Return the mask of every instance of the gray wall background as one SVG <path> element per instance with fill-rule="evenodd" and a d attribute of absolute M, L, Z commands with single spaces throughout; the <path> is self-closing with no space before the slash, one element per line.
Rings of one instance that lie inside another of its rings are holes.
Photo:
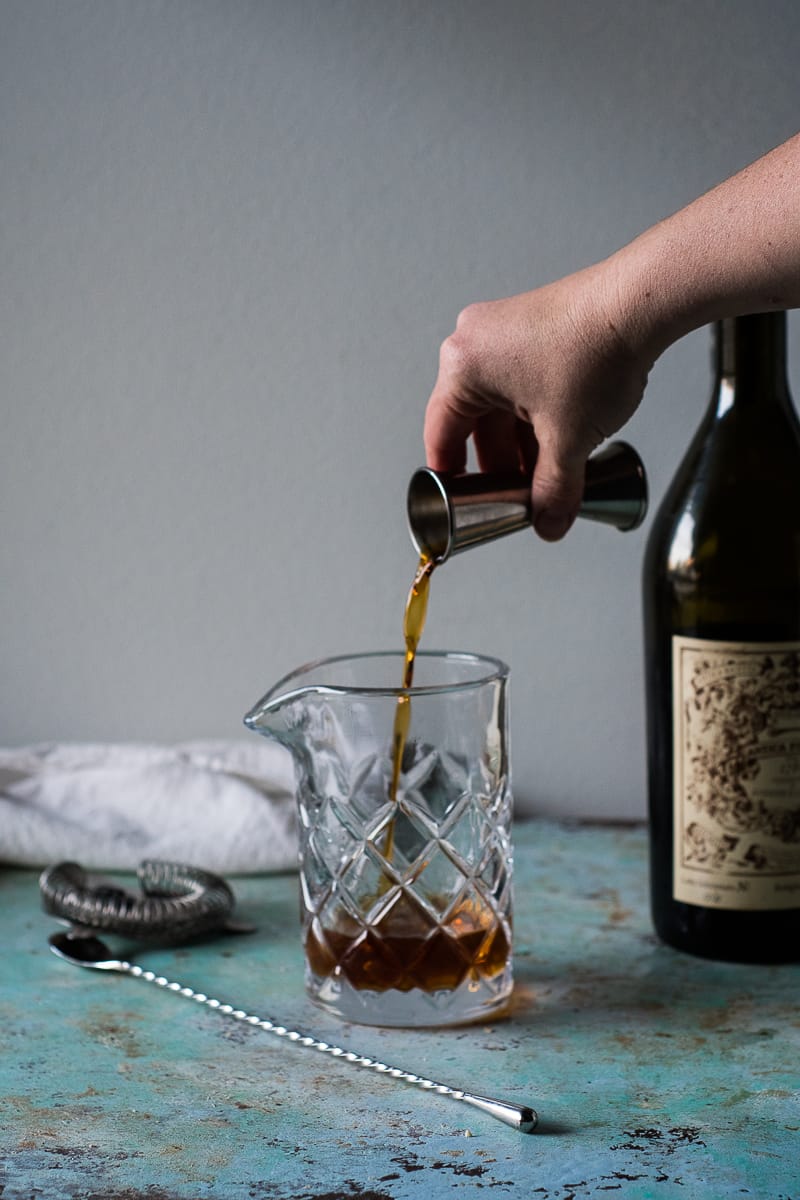
<path fill-rule="evenodd" d="M 799 125 L 800 11 L 793 0 L 262 0 L 0 0 L 0 405 L 0 534 L 4 582 L 0 594 L 0 743 L 243 737 L 241 714 L 282 674 L 312 657 L 399 645 L 402 608 L 415 560 L 405 527 L 404 496 L 408 475 L 422 460 L 421 425 L 442 341 L 465 303 L 525 290 L 596 260 L 796 131 Z M 519 810 L 628 817 L 645 813 L 639 569 L 648 526 L 632 535 L 582 526 L 556 547 L 522 535 L 455 560 L 435 576 L 425 644 L 495 653 L 512 664 L 513 762 Z M 647 462 L 657 503 L 710 394 L 705 330 L 670 350 L 654 370 L 645 404 L 625 431 Z"/>

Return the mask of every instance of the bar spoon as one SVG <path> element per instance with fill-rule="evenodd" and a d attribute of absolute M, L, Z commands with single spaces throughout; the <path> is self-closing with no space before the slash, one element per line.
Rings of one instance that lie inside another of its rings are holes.
<path fill-rule="evenodd" d="M 109 971 L 132 976 L 205 1005 L 225 1016 L 360 1067 L 364 1067 L 464 1103 L 486 1113 L 521 1133 L 532 1133 L 538 1124 L 538 1115 L 531 1107 L 484 1097 L 428 1079 L 369 1057 L 328 1043 L 308 1034 L 289 1029 L 271 1018 L 255 1016 L 175 982 L 131 962 L 114 957 L 108 946 L 94 934 L 67 930 L 52 934 L 49 939 L 50 950 L 69 963 L 86 968 Z"/>

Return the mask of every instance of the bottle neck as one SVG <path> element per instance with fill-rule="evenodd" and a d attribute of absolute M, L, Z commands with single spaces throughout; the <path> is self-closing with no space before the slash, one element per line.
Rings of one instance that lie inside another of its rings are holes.
<path fill-rule="evenodd" d="M 714 326 L 715 406 L 719 416 L 728 411 L 732 405 L 773 404 L 784 406 L 791 404 L 786 375 L 786 312 L 778 311 L 724 319 Z"/>

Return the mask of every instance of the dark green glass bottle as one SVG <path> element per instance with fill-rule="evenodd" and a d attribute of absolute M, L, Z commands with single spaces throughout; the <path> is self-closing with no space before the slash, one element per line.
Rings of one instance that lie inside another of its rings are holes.
<path fill-rule="evenodd" d="M 652 914 L 657 933 L 669 945 L 701 956 L 735 961 L 770 962 L 800 960 L 800 429 L 786 381 L 786 314 L 781 311 L 720 321 L 714 332 L 715 379 L 712 402 L 659 509 L 648 540 L 643 572 L 647 709 Z"/>

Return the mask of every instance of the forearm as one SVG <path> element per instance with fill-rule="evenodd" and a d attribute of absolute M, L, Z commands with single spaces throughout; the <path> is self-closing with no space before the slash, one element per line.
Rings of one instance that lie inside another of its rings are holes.
<path fill-rule="evenodd" d="M 800 139 L 800 134 L 648 231 L 603 262 L 525 294 L 467 307 L 460 315 L 455 332 L 442 344 L 438 377 L 426 411 L 425 440 L 428 464 L 437 470 L 464 470 L 467 438 L 473 438 L 481 471 L 529 468 L 533 460 L 532 509 L 536 531 L 551 541 L 563 536 L 577 512 L 583 490 L 586 459 L 594 447 L 622 427 L 639 404 L 653 363 L 670 344 L 695 328 L 723 317 L 800 306 Z"/>
<path fill-rule="evenodd" d="M 647 344 L 653 359 L 681 336 L 702 325 L 724 317 L 750 312 L 800 307 L 800 133 L 748 167 L 644 233 L 605 262 L 615 282 L 624 330 L 636 341 Z"/>

